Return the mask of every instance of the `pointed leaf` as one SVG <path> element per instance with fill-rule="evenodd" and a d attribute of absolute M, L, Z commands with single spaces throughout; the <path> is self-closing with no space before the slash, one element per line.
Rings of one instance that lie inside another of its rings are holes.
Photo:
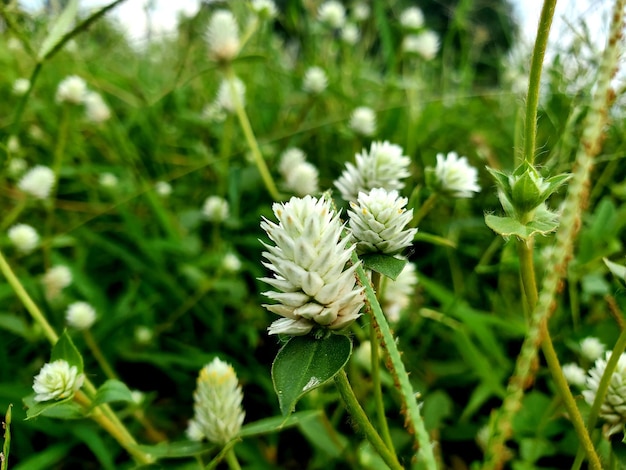
<path fill-rule="evenodd" d="M 124 383 L 118 380 L 111 379 L 106 381 L 97 391 L 95 398 L 93 402 L 93 406 L 97 406 L 104 403 L 117 402 L 127 402 L 134 403 L 132 393 Z"/>
<path fill-rule="evenodd" d="M 59 338 L 57 342 L 53 347 L 51 354 L 50 363 L 61 359 L 67 361 L 72 366 L 76 366 L 79 374 L 83 372 L 83 359 L 66 330 L 65 330 Z"/>
<path fill-rule="evenodd" d="M 272 365 L 272 378 L 283 416 L 292 413 L 296 403 L 303 395 L 320 386 L 334 377 L 346 365 L 352 350 L 352 342 L 347 336 L 331 334 L 325 338 L 317 339 L 312 335 L 292 337 L 282 348 L 278 353 Z"/>
<path fill-rule="evenodd" d="M 401 273 L 408 261 L 404 259 L 397 258 L 393 256 L 377 253 L 362 255 L 361 258 L 365 268 L 377 272 L 390 278 L 395 281 L 400 273 Z"/>
<path fill-rule="evenodd" d="M 604 262 L 612 274 L 619 278 L 622 282 L 626 282 L 626 267 L 618 264 L 611 261 L 606 258 L 602 258 Z"/>
<path fill-rule="evenodd" d="M 22 399 L 28 408 L 26 414 L 26 419 L 28 420 L 39 416 L 43 416 L 62 419 L 79 419 L 85 417 L 84 409 L 77 403 L 73 401 L 73 397 L 69 397 L 63 400 L 54 401 L 38 402 L 34 401 L 34 393 Z"/>
<path fill-rule="evenodd" d="M 70 0 L 64 9 L 54 22 L 47 36 L 42 43 L 38 56 L 39 60 L 45 58 L 48 53 L 55 48 L 62 39 L 71 29 L 72 25 L 76 18 L 78 10 L 78 0 Z"/>
<path fill-rule="evenodd" d="M 238 435 L 239 438 L 254 436 L 276 432 L 280 432 L 284 429 L 298 425 L 306 426 L 311 420 L 317 419 L 322 414 L 321 410 L 309 410 L 305 411 L 294 413 L 287 417 L 281 416 L 276 416 L 249 423 L 242 427 Z"/>
<path fill-rule="evenodd" d="M 500 217 L 492 215 L 485 215 L 485 222 L 493 231 L 504 237 L 509 237 L 514 236 L 524 240 L 528 240 L 536 235 L 546 235 L 554 231 L 558 228 L 558 221 L 552 220 L 535 220 L 525 225 L 521 223 L 517 220 L 511 217 Z"/>
<path fill-rule="evenodd" d="M 161 443 L 154 445 L 138 445 L 137 448 L 143 452 L 152 456 L 157 459 L 170 458 L 180 458 L 197 456 L 209 452 L 216 448 L 216 445 L 211 443 L 190 441 L 184 441 Z"/>

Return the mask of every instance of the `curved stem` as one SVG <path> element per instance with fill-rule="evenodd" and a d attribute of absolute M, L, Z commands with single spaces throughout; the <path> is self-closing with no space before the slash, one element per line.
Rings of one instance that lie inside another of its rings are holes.
<path fill-rule="evenodd" d="M 420 207 L 413 217 L 408 227 L 416 227 L 419 223 L 434 207 L 437 201 L 438 197 L 438 193 L 432 193 L 424 202 Z"/>
<path fill-rule="evenodd" d="M 93 335 L 89 329 L 87 329 L 82 332 L 87 345 L 96 359 L 108 379 L 117 379 L 117 376 L 103 354 Z"/>

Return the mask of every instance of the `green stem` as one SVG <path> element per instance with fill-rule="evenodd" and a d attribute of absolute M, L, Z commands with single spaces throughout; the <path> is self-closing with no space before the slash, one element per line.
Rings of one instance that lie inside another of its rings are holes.
<path fill-rule="evenodd" d="M 10 448 L 11 438 L 11 434 L 10 432 L 12 404 L 9 404 L 5 417 L 4 423 L 4 441 L 2 453 L 2 459 L 0 459 L 0 470 L 8 470 L 8 463 Z"/>
<path fill-rule="evenodd" d="M 389 467 L 393 470 L 400 470 L 404 468 L 398 461 L 396 457 L 385 444 L 380 436 L 372 425 L 356 397 L 349 383 L 345 370 L 342 369 L 335 377 L 335 382 L 348 411 L 370 443 Z"/>
<path fill-rule="evenodd" d="M 230 469 L 231 470 L 241 470 L 241 468 L 235 453 L 234 451 L 234 447 L 231 447 L 229 451 L 227 452 L 226 457 L 226 461 Z"/>
<path fill-rule="evenodd" d="M 408 227 L 416 227 L 423 218 L 434 208 L 438 198 L 438 193 L 432 193 L 424 202 L 420 207 L 413 217 Z"/>
<path fill-rule="evenodd" d="M 536 125 L 538 104 L 539 100 L 540 84 L 543 63 L 556 4 L 556 0 L 544 0 L 531 61 L 528 92 L 526 101 L 525 134 L 524 159 L 531 164 L 534 162 L 537 130 Z"/>
<path fill-rule="evenodd" d="M 85 329 L 87 330 L 83 330 L 83 335 L 86 343 L 89 348 L 99 364 L 108 379 L 117 379 L 117 376 L 103 354 L 93 335 L 89 329 Z"/>
<path fill-rule="evenodd" d="M 27 203 L 27 197 L 22 197 L 10 212 L 2 219 L 2 223 L 0 225 L 0 231 L 4 232 L 4 230 L 12 224 L 16 220 L 26 207 Z"/>

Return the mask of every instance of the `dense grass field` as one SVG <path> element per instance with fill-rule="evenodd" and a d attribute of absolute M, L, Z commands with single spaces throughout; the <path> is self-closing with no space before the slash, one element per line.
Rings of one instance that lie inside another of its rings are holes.
<path fill-rule="evenodd" d="M 175 34 L 131 42 L 107 13 L 122 1 L 89 12 L 71 0 L 36 14 L 22 11 L 14 0 L 0 4 L 0 203 L 0 414 L 3 418 L 0 470 L 173 468 L 316 469 L 490 469 L 625 468 L 626 378 L 625 121 L 621 59 L 625 0 L 615 0 L 604 44 L 592 39 L 580 18 L 571 19 L 572 39 L 563 38 L 542 67 L 555 0 L 545 0 L 535 45 L 522 44 L 505 1 L 446 2 L 412 1 L 240 1 L 204 3 L 195 16 L 181 19 Z"/>

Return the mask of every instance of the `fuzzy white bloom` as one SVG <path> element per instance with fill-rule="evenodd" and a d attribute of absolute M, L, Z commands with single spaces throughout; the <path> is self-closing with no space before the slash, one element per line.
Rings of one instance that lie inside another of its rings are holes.
<path fill-rule="evenodd" d="M 368 4 L 364 2 L 359 2 L 353 5 L 352 14 L 355 20 L 360 21 L 367 20 L 370 16 L 371 10 Z"/>
<path fill-rule="evenodd" d="M 188 425 L 187 436 L 195 440 L 206 438 L 215 444 L 224 445 L 237 436 L 244 421 L 245 413 L 242 408 L 243 393 L 235 372 L 231 365 L 216 358 L 201 370 L 197 379 L 197 385 L 193 395 L 194 399 L 194 416 Z"/>
<path fill-rule="evenodd" d="M 105 188 L 114 188 L 118 185 L 119 181 L 117 176 L 109 172 L 104 172 L 99 175 L 99 185 Z"/>
<path fill-rule="evenodd" d="M 480 192 L 480 187 L 477 183 L 478 173 L 476 169 L 469 165 L 466 157 L 459 157 L 456 152 L 449 152 L 445 157 L 442 153 L 436 155 L 437 163 L 435 169 L 427 169 L 433 174 L 433 180 L 431 185 L 433 189 L 456 198 L 469 198 L 473 197 L 473 192 Z"/>
<path fill-rule="evenodd" d="M 328 86 L 328 79 L 325 71 L 321 68 L 316 66 L 312 66 L 306 70 L 303 80 L 302 88 L 305 92 L 313 94 L 319 94 L 323 92 Z"/>
<path fill-rule="evenodd" d="M 168 197 L 172 192 L 172 187 L 169 182 L 163 181 L 157 181 L 155 184 L 155 190 L 158 195 L 162 197 Z"/>
<path fill-rule="evenodd" d="M 622 353 L 619 359 L 616 367 L 610 379 L 610 383 L 603 402 L 601 406 L 599 416 L 605 420 L 609 425 L 605 432 L 607 436 L 623 431 L 626 421 L 626 353 Z M 586 402 L 591 405 L 594 401 L 598 390 L 600 381 L 611 356 L 611 352 L 607 351 L 604 357 L 596 360 L 593 367 L 589 370 L 586 382 L 586 389 L 581 392 Z"/>
<path fill-rule="evenodd" d="M 19 252 L 28 253 L 34 250 L 37 246 L 39 242 L 39 236 L 35 229 L 31 226 L 23 223 L 12 226 L 8 231 L 8 236 L 11 242 Z"/>
<path fill-rule="evenodd" d="M 111 116 L 111 111 L 99 93 L 95 92 L 88 92 L 84 99 L 86 117 L 88 121 L 95 123 L 101 123 L 107 121 Z"/>
<path fill-rule="evenodd" d="M 349 125 L 350 129 L 351 129 L 358 134 L 365 136 L 372 136 L 376 131 L 376 113 L 369 107 L 362 106 L 356 108 L 352 113 L 350 118 Z"/>
<path fill-rule="evenodd" d="M 239 78 L 235 77 L 231 85 L 228 80 L 224 79 L 221 83 L 217 93 L 216 102 L 221 108 L 228 112 L 233 113 L 236 111 L 236 104 L 238 103 L 243 107 L 245 107 L 245 94 L 246 88 L 244 83 Z"/>
<path fill-rule="evenodd" d="M 431 60 L 436 57 L 439 47 L 439 37 L 434 31 L 427 30 L 417 34 L 412 34 L 405 36 L 402 45 L 403 52 L 419 54 L 424 60 Z"/>
<path fill-rule="evenodd" d="M 17 96 L 22 96 L 26 94 L 30 87 L 30 82 L 28 79 L 24 78 L 19 78 L 14 81 L 12 89 L 13 94 Z"/>
<path fill-rule="evenodd" d="M 13 157 L 9 162 L 7 170 L 8 174 L 12 176 L 18 176 L 26 170 L 27 166 L 27 161 L 22 158 L 17 157 Z"/>
<path fill-rule="evenodd" d="M 142 404 L 145 399 L 145 394 L 141 391 L 136 389 L 132 389 L 134 390 L 131 390 L 131 397 L 133 402 L 138 405 Z"/>
<path fill-rule="evenodd" d="M 227 115 L 222 106 L 216 101 L 205 105 L 202 110 L 201 114 L 203 119 L 204 119 L 211 123 L 220 123 L 225 121 Z"/>
<path fill-rule="evenodd" d="M 61 103 L 65 102 L 78 105 L 83 103 L 87 93 L 87 86 L 85 81 L 81 77 L 74 75 L 70 75 L 60 82 L 57 89 L 55 99 L 57 103 Z"/>
<path fill-rule="evenodd" d="M 383 141 L 383 142 L 372 142 L 369 153 L 364 149 L 361 154 L 356 155 L 356 166 L 351 163 L 346 163 L 346 168 L 334 184 L 341 193 L 343 199 L 347 201 L 356 201 L 359 192 L 368 192 L 374 188 L 383 188 L 387 190 L 400 190 L 405 186 L 401 180 L 411 175 L 408 170 L 410 162 L 410 157 L 403 155 L 403 149 L 398 145 Z"/>
<path fill-rule="evenodd" d="M 355 245 L 347 249 L 348 237 L 340 238 L 344 227 L 328 201 L 308 196 L 301 198 L 292 197 L 287 203 L 274 203 L 273 208 L 278 224 L 263 218 L 261 227 L 276 245 L 263 244 L 268 251 L 263 252 L 263 256 L 267 261 L 262 264 L 274 273 L 274 277 L 260 279 L 280 292 L 269 291 L 262 294 L 279 303 L 262 306 L 284 318 L 274 321 L 268 329 L 270 334 L 306 335 L 316 326 L 340 330 L 350 325 L 360 314 L 363 303 L 362 288 L 356 286 L 355 270 L 359 264 L 345 268 Z"/>
<path fill-rule="evenodd" d="M 72 366 L 65 360 L 60 359 L 50 363 L 46 363 L 34 379 L 33 388 L 35 395 L 34 400 L 38 402 L 53 400 L 59 400 L 71 397 L 82 385 L 84 381 L 84 374 L 79 373 L 76 366 Z"/>
<path fill-rule="evenodd" d="M 355 45 L 358 41 L 360 37 L 360 33 L 358 27 L 351 23 L 347 23 L 341 30 L 341 37 L 342 41 L 349 45 Z"/>
<path fill-rule="evenodd" d="M 228 201 L 218 196 L 209 196 L 205 201 L 203 205 L 202 212 L 206 219 L 212 222 L 218 223 L 224 221 L 228 218 L 229 214 L 229 206 Z"/>
<path fill-rule="evenodd" d="M 334 0 L 329 0 L 320 5 L 318 12 L 318 19 L 323 23 L 333 28 L 338 29 L 344 26 L 346 19 L 346 13 L 345 8 L 341 2 Z"/>
<path fill-rule="evenodd" d="M 239 30 L 237 22 L 233 14 L 228 10 L 221 9 L 214 12 L 210 19 L 206 35 L 206 39 L 209 47 L 212 58 L 219 61 L 230 61 L 236 57 L 240 49 Z"/>
<path fill-rule="evenodd" d="M 382 292 L 382 307 L 385 314 L 391 323 L 396 323 L 400 320 L 402 312 L 408 307 L 414 294 L 415 288 L 418 282 L 418 278 L 415 263 L 408 262 L 395 281 L 384 277 L 384 286 Z"/>
<path fill-rule="evenodd" d="M 46 298 L 53 299 L 61 292 L 61 290 L 70 285 L 72 281 L 72 274 L 69 268 L 63 265 L 59 265 L 51 268 L 46 272 L 42 278 L 42 283 L 44 286 Z"/>
<path fill-rule="evenodd" d="M 579 387 L 583 387 L 586 382 L 586 374 L 585 370 L 581 368 L 578 364 L 573 363 L 569 363 L 562 366 L 562 371 L 564 376 L 566 380 L 570 385 L 574 385 Z"/>
<path fill-rule="evenodd" d="M 374 188 L 369 193 L 359 192 L 357 202 L 350 201 L 351 210 L 347 211 L 350 217 L 349 226 L 356 243 L 358 253 L 380 252 L 385 254 L 394 255 L 411 244 L 417 230 L 416 228 L 405 229 L 406 225 L 412 220 L 413 210 L 405 210 L 408 198 L 400 197 L 396 190 L 388 191 L 383 188 Z"/>
<path fill-rule="evenodd" d="M 424 24 L 424 16 L 422 10 L 417 7 L 409 7 L 404 10 L 401 14 L 400 19 L 400 23 L 403 28 L 413 30 L 421 28 Z"/>
<path fill-rule="evenodd" d="M 146 326 L 137 326 L 134 331 L 134 337 L 136 342 L 140 344 L 148 344 L 154 337 L 154 333 L 152 329 Z"/>
<path fill-rule="evenodd" d="M 77 301 L 68 306 L 65 317 L 67 324 L 71 327 L 80 330 L 85 330 L 90 328 L 94 323 L 96 319 L 96 311 L 89 303 L 82 301 Z"/>
<path fill-rule="evenodd" d="M 278 10 L 273 0 L 251 0 L 251 7 L 254 13 L 263 18 L 271 19 L 276 17 L 278 13 Z"/>
<path fill-rule="evenodd" d="M 54 173 L 49 167 L 38 165 L 26 172 L 18 182 L 18 188 L 25 193 L 37 199 L 46 199 L 48 198 L 56 180 Z"/>
<path fill-rule="evenodd" d="M 233 253 L 227 253 L 222 260 L 222 267 L 227 271 L 233 273 L 238 272 L 241 268 L 242 264 L 240 259 Z"/>
<path fill-rule="evenodd" d="M 308 194 L 313 194 L 319 192 L 319 173 L 317 168 L 312 164 L 308 162 L 303 162 L 293 168 L 291 172 L 285 177 L 285 188 L 299 196 L 304 196 Z"/>
<path fill-rule="evenodd" d="M 20 152 L 21 148 L 20 142 L 18 137 L 14 135 L 12 135 L 8 138 L 6 146 L 8 154 L 16 154 Z"/>
<path fill-rule="evenodd" d="M 306 162 L 306 155 L 300 148 L 292 147 L 287 149 L 281 154 L 278 166 L 278 169 L 282 176 L 286 178 L 287 175 L 296 167 L 301 164 Z"/>
<path fill-rule="evenodd" d="M 604 354 L 606 349 L 604 344 L 600 342 L 598 338 L 592 337 L 587 337 L 580 342 L 580 346 L 581 352 L 584 357 L 589 360 L 594 361 L 599 358 Z"/>

